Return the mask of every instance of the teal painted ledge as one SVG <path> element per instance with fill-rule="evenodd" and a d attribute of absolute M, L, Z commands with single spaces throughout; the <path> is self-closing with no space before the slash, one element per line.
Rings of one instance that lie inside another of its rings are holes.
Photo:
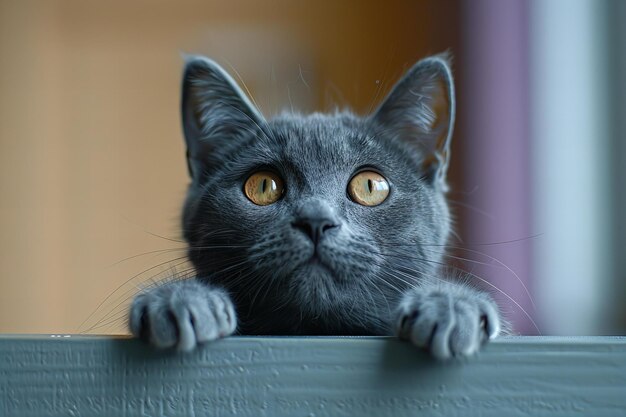
<path fill-rule="evenodd" d="M 438 363 L 410 345 L 392 338 L 320 337 L 233 337 L 210 344 L 189 355 L 155 351 L 136 341 L 122 338 L 66 336 L 0 336 L 0 416 L 20 417 L 71 416 L 103 417 L 124 416 L 252 416 L 256 417 L 303 416 L 522 416 L 626 416 L 626 337 L 559 338 L 555 337 L 511 337 L 498 339 L 477 356 L 460 362 Z"/>

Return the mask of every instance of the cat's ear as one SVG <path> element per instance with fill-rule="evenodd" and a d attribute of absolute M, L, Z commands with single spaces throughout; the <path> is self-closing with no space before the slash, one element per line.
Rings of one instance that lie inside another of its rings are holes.
<path fill-rule="evenodd" d="M 199 56 L 188 56 L 186 59 L 182 85 L 182 99 L 181 104 L 183 129 L 187 147 L 187 161 L 190 175 L 195 182 L 201 182 L 212 163 L 219 163 L 218 159 L 223 150 L 237 146 L 239 139 L 252 132 L 256 132 L 265 122 L 263 117 L 238 86 L 236 82 L 215 62 L 207 58 Z"/>
<path fill-rule="evenodd" d="M 442 54 L 421 60 L 412 67 L 395 86 L 372 117 L 377 126 L 384 130 L 384 135 L 394 137 L 406 142 L 417 148 L 425 174 L 432 179 L 434 185 L 447 192 L 446 174 L 450 156 L 450 146 L 455 116 L 455 97 L 453 80 L 447 54 Z"/>

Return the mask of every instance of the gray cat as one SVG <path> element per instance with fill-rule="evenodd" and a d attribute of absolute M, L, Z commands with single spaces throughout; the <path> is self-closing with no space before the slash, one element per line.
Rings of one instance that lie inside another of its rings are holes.
<path fill-rule="evenodd" d="M 349 113 L 299 115 L 286 113 L 268 121 L 260 114 L 230 76 L 214 62 L 201 56 L 187 58 L 182 87 L 182 115 L 191 183 L 184 207 L 182 222 L 189 258 L 196 270 L 196 278 L 170 282 L 141 292 L 131 305 L 129 325 L 133 334 L 160 348 L 175 347 L 186 352 L 197 345 L 236 333 L 248 335 L 396 335 L 426 349 L 439 359 L 471 355 L 500 332 L 501 322 L 496 304 L 488 295 L 454 281 L 441 262 L 451 226 L 445 191 L 455 108 L 452 76 L 446 55 L 421 60 L 405 74 L 375 113 L 365 118 Z"/>

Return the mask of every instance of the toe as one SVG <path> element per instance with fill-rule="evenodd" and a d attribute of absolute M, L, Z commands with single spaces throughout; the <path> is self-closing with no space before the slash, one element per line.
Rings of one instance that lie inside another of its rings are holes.
<path fill-rule="evenodd" d="M 196 345 L 196 336 L 190 312 L 186 305 L 182 303 L 177 303 L 173 305 L 172 304 L 171 313 L 173 315 L 178 333 L 178 340 L 175 347 L 180 351 L 188 352 L 194 349 Z"/>
<path fill-rule="evenodd" d="M 450 338 L 453 328 L 451 323 L 439 323 L 433 331 L 433 334 L 431 342 L 429 346 L 432 355 L 436 358 L 442 360 L 448 359 L 451 357 L 450 344 Z"/>
<path fill-rule="evenodd" d="M 499 335 L 501 331 L 501 325 L 500 316 L 494 302 L 484 301 L 479 306 L 479 311 L 480 317 L 479 321 L 480 327 L 486 335 L 485 341 L 488 340 L 493 339 Z"/>
<path fill-rule="evenodd" d="M 215 318 L 208 303 L 205 302 L 201 303 L 193 303 L 189 308 L 195 332 L 195 337 L 199 343 L 203 343 L 214 340 L 218 337 L 216 322 Z"/>
<path fill-rule="evenodd" d="M 450 335 L 449 345 L 452 356 L 468 356 L 474 354 L 480 346 L 481 340 L 481 330 L 479 324 L 479 313 L 476 307 L 467 303 L 458 303 L 456 307 L 456 324 Z"/>
<path fill-rule="evenodd" d="M 397 336 L 403 339 L 411 339 L 411 331 L 419 315 L 419 311 L 416 309 L 412 311 L 403 312 L 399 317 L 396 327 L 396 332 Z"/>
<path fill-rule="evenodd" d="M 157 347 L 162 348 L 168 348 L 176 345 L 178 338 L 178 330 L 176 324 L 176 319 L 172 313 L 166 309 L 162 308 L 156 309 L 151 309 L 149 306 L 148 311 L 148 319 L 150 323 L 149 327 L 150 335 L 150 342 Z"/>
<path fill-rule="evenodd" d="M 148 331 L 147 307 L 142 298 L 137 297 L 133 302 L 130 310 L 129 319 L 129 327 L 132 335 L 142 339 L 147 340 L 148 336 L 147 329 Z"/>
<path fill-rule="evenodd" d="M 432 310 L 427 309 L 420 312 L 413 325 L 411 332 L 410 340 L 417 346 L 427 348 L 430 346 L 433 337 L 436 331 L 438 319 Z"/>
<path fill-rule="evenodd" d="M 224 299 L 218 294 L 211 294 L 211 304 L 213 315 L 215 319 L 215 327 L 217 331 L 217 337 L 222 337 L 226 335 L 230 326 L 226 312 L 226 308 Z"/>

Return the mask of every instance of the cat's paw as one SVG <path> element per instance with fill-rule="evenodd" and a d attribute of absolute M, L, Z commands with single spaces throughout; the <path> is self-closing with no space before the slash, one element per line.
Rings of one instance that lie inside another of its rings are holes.
<path fill-rule="evenodd" d="M 235 331 L 237 324 L 236 313 L 232 302 L 227 294 L 219 289 L 211 288 L 199 282 L 192 280 L 185 280 L 165 284 L 145 291 L 136 296 L 130 308 L 129 326 L 133 335 L 142 339 L 159 348 L 167 348 L 174 347 L 182 351 L 189 351 L 195 348 L 197 344 L 207 342 L 230 335 Z"/>
<path fill-rule="evenodd" d="M 437 286 L 416 289 L 406 294 L 399 307 L 396 325 L 396 332 L 399 337 L 410 341 L 415 345 L 426 349 L 436 358 L 445 360 L 454 357 L 460 357 L 469 356 L 477 352 L 485 342 L 496 337 L 500 331 L 501 323 L 497 306 L 488 295 L 466 287 L 449 283 L 445 283 Z"/>

